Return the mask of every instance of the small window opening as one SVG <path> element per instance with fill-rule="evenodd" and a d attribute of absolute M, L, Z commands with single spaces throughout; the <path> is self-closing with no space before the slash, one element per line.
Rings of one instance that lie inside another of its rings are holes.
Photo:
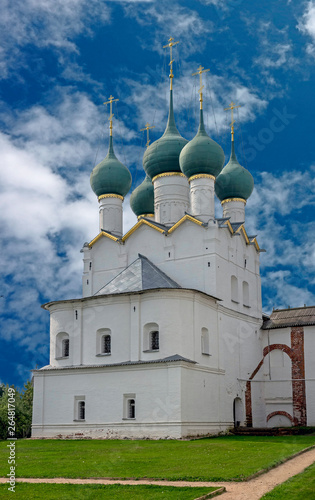
<path fill-rule="evenodd" d="M 78 419 L 81 420 L 85 420 L 85 401 L 79 401 L 78 404 Z"/>
<path fill-rule="evenodd" d="M 128 418 L 130 418 L 134 419 L 135 417 L 135 399 L 129 399 L 128 402 Z"/>
<path fill-rule="evenodd" d="M 77 321 L 78 317 L 78 312 L 76 309 L 75 314 L 75 318 Z"/>
<path fill-rule="evenodd" d="M 153 350 L 159 350 L 159 332 L 157 331 L 152 331 L 150 334 L 150 349 Z"/>
<path fill-rule="evenodd" d="M 92 262 L 90 262 L 89 264 L 89 268 L 91 271 L 92 267 Z"/>
<path fill-rule="evenodd" d="M 87 280 L 87 286 L 89 284 L 89 280 Z"/>
<path fill-rule="evenodd" d="M 246 268 L 247 263 L 247 259 L 245 259 L 244 262 L 244 267 Z"/>
<path fill-rule="evenodd" d="M 210 267 L 210 262 L 208 262 L 208 267 Z"/>
<path fill-rule="evenodd" d="M 69 339 L 64 339 L 62 342 L 62 357 L 69 357 Z"/>
<path fill-rule="evenodd" d="M 171 254 L 172 253 L 168 252 L 168 256 L 170 259 Z"/>
<path fill-rule="evenodd" d="M 111 352 L 111 336 L 109 335 L 104 335 L 102 338 L 102 353 L 106 354 L 110 354 Z"/>

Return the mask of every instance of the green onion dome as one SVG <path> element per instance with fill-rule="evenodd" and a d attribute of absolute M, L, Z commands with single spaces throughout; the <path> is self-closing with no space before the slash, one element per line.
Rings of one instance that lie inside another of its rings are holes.
<path fill-rule="evenodd" d="M 223 169 L 216 179 L 215 184 L 215 190 L 216 194 L 221 201 L 231 198 L 240 198 L 246 200 L 248 199 L 252 192 L 254 187 L 254 181 L 250 172 L 239 164 L 235 155 L 234 142 L 232 142 L 232 147 L 230 159 L 226 166 Z"/>
<path fill-rule="evenodd" d="M 108 153 L 104 160 L 94 167 L 90 177 L 90 182 L 92 189 L 98 197 L 107 194 L 115 194 L 124 197 L 128 192 L 131 186 L 132 178 L 128 169 L 119 161 L 115 155 L 113 147 L 113 139 L 110 135 L 109 148 Z"/>
<path fill-rule="evenodd" d="M 194 175 L 203 174 L 208 174 L 215 177 L 219 174 L 223 167 L 225 158 L 223 150 L 219 144 L 218 144 L 207 135 L 204 125 L 203 116 L 203 110 L 200 108 L 200 122 L 198 131 L 196 135 L 181 151 L 179 160 L 181 171 L 189 178 Z"/>
<path fill-rule="evenodd" d="M 160 174 L 168 172 L 181 172 L 179 164 L 179 156 L 182 149 L 187 143 L 188 141 L 181 136 L 176 127 L 173 109 L 173 99 L 172 90 L 170 90 L 170 101 L 169 114 L 167 126 L 163 136 L 148 147 L 143 158 L 143 165 L 146 172 L 151 179 Z"/>
<path fill-rule="evenodd" d="M 154 214 L 154 190 L 152 182 L 147 174 L 144 180 L 132 193 L 130 197 L 130 204 L 131 208 L 135 214 L 137 216 L 150 214 Z"/>

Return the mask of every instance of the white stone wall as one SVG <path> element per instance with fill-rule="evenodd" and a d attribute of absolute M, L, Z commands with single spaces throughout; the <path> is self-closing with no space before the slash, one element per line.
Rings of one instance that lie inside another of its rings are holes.
<path fill-rule="evenodd" d="M 192 222 L 186 220 L 182 225 L 166 236 L 147 226 L 140 226 L 122 245 L 105 237 L 96 242 L 92 249 L 84 251 L 90 258 L 86 258 L 86 270 L 84 274 L 84 296 L 93 295 L 125 268 L 137 259 L 139 251 L 183 287 L 200 290 L 221 299 L 226 307 L 260 319 L 262 313 L 261 304 L 261 287 L 259 269 L 259 255 L 253 245 L 247 245 L 242 234 L 231 235 L 229 228 L 219 229 L 217 224 L 210 221 L 208 227 L 199 226 Z M 238 297 L 237 301 L 231 301 L 231 275 L 236 275 L 238 282 Z M 243 282 L 247 282 L 249 300 L 244 303 Z M 88 262 L 92 262 L 90 271 Z M 86 283 L 88 279 L 89 287 Z"/>

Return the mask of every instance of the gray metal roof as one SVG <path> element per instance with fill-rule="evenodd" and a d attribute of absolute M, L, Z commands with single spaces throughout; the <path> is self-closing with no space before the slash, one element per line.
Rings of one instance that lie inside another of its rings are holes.
<path fill-rule="evenodd" d="M 177 289 L 182 287 L 164 273 L 149 260 L 144 256 L 138 253 L 138 259 L 137 259 L 97 292 L 95 295 L 104 295 L 153 289 L 162 288 L 173 288 Z"/>
<path fill-rule="evenodd" d="M 272 329 L 293 326 L 300 326 L 315 325 L 315 305 L 310 307 L 290 308 L 291 309 L 274 310 L 270 316 L 270 318 L 265 320 L 262 327 L 263 330 Z"/>
<path fill-rule="evenodd" d="M 127 361 L 119 363 L 106 364 L 98 365 L 81 365 L 73 366 L 55 367 L 48 365 L 40 369 L 31 370 L 33 372 L 39 372 L 46 371 L 61 370 L 95 368 L 114 367 L 136 365 L 154 364 L 165 363 L 183 361 L 188 363 L 197 364 L 197 362 L 181 356 L 181 355 L 176 354 L 171 356 L 155 360 L 139 361 Z"/>

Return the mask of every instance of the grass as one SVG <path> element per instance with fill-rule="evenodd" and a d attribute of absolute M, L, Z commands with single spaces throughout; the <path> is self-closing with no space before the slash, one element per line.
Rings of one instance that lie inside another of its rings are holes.
<path fill-rule="evenodd" d="M 263 469 L 267 469 L 279 463 L 296 452 L 315 444 L 315 435 L 264 437 L 258 436 L 228 436 L 190 441 L 161 440 L 157 441 L 135 440 L 18 440 L 16 445 L 17 459 L 16 477 L 53 477 L 84 478 L 102 477 L 107 478 L 149 478 L 173 480 L 210 481 L 241 480 Z M 7 442 L 0 442 L 0 475 L 4 477 L 8 471 L 8 453 Z"/>
<path fill-rule="evenodd" d="M 315 500 L 315 464 L 313 464 L 304 471 L 304 472 L 293 477 L 284 483 L 278 486 L 273 490 L 261 498 L 267 500 Z"/>
<path fill-rule="evenodd" d="M 42 499 L 49 500 L 53 499 L 64 500 L 88 500 L 92 499 L 121 500 L 141 500 L 145 499 L 156 500 L 193 500 L 214 491 L 217 488 L 203 487 L 168 487 L 152 485 L 131 486 L 125 485 L 88 485 L 56 484 L 38 484 L 16 483 L 15 492 L 12 494 L 15 500 L 35 499 L 42 500 Z M 7 489 L 7 485 L 0 484 L 0 499 L 8 498 L 10 493 Z"/>

